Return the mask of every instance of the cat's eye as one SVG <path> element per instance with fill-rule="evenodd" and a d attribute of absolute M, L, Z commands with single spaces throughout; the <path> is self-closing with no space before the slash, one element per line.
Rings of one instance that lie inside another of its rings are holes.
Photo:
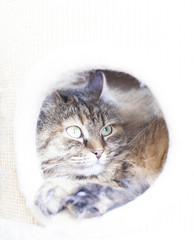
<path fill-rule="evenodd" d="M 70 137 L 75 138 L 80 138 L 82 134 L 81 129 L 79 127 L 75 126 L 70 126 L 72 127 L 68 127 L 66 130 L 67 133 Z"/>
<path fill-rule="evenodd" d="M 111 134 L 112 132 L 112 127 L 109 125 L 107 126 L 103 128 L 102 127 L 101 134 L 103 136 L 107 136 Z"/>

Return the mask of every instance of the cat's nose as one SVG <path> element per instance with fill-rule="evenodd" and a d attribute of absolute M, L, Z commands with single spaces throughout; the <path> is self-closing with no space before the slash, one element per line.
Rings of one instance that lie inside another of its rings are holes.
<path fill-rule="evenodd" d="M 101 154 L 105 151 L 102 149 L 94 149 L 96 150 L 92 150 L 91 152 L 96 155 L 96 156 L 98 159 L 103 155 Z"/>

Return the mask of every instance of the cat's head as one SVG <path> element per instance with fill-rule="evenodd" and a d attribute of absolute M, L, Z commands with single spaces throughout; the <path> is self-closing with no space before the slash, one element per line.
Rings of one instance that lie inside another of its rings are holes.
<path fill-rule="evenodd" d="M 121 124 L 115 104 L 106 101 L 108 92 L 105 91 L 106 81 L 105 75 L 101 72 L 97 72 L 93 77 L 85 88 L 81 89 L 74 89 L 66 91 L 55 91 L 46 99 L 42 107 L 38 123 L 37 143 L 39 155 L 41 159 L 43 171 L 47 176 L 72 176 L 93 176 L 102 173 L 109 165 L 114 164 L 114 156 L 119 153 L 121 149 L 126 143 L 125 133 Z"/>

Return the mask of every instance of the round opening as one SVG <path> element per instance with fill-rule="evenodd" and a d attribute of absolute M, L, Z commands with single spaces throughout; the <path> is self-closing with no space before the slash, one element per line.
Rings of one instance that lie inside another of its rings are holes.
<path fill-rule="evenodd" d="M 66 74 L 62 80 L 56 84 L 43 102 L 37 125 L 37 150 L 40 161 L 41 170 L 45 180 L 37 195 L 35 203 L 45 215 L 51 215 L 66 210 L 75 217 L 84 218 L 99 216 L 115 208 L 133 200 L 148 189 L 162 170 L 167 156 L 169 139 L 167 126 L 161 110 L 157 101 L 147 86 L 132 76 L 126 73 L 104 69 L 94 69 L 92 70 Z"/>

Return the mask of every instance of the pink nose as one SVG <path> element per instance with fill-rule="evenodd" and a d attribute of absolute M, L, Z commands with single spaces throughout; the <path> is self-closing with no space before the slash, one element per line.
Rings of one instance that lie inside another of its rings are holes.
<path fill-rule="evenodd" d="M 94 149 L 96 150 L 92 150 L 91 152 L 96 155 L 96 156 L 98 159 L 103 155 L 101 154 L 105 151 L 101 149 Z"/>

